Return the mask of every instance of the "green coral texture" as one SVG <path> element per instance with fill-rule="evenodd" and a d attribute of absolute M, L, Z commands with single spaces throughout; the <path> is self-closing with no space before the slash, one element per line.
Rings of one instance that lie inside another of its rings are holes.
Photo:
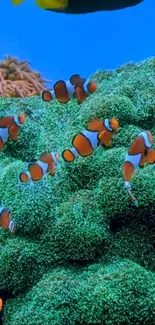
<path fill-rule="evenodd" d="M 125 155 L 132 141 L 140 131 L 149 129 L 155 136 L 155 58 L 151 58 L 139 63 L 128 63 L 112 71 L 97 71 L 91 78 L 98 83 L 98 90 L 79 106 L 74 99 L 66 105 L 62 105 L 55 101 L 48 103 L 42 102 L 38 96 L 24 99 L 0 98 L 0 117 L 28 112 L 28 117 L 21 131 L 17 142 L 8 141 L 0 155 L 0 203 L 10 209 L 17 226 L 16 233 L 13 234 L 0 228 L 0 288 L 13 292 L 16 296 L 5 303 L 3 320 L 5 325 L 102 325 L 155 324 L 155 169 L 152 165 L 136 170 L 133 179 L 134 192 L 139 204 L 138 208 L 131 203 L 131 199 L 123 186 L 122 167 Z M 62 151 L 71 147 L 72 137 L 87 126 L 88 121 L 93 118 L 103 119 L 113 117 L 119 120 L 120 128 L 109 149 L 99 147 L 92 156 L 85 158 L 78 157 L 73 164 L 66 164 L 60 156 Z M 60 160 L 54 177 L 48 175 L 38 182 L 32 182 L 21 184 L 18 177 L 20 172 L 27 169 L 28 163 L 37 159 L 45 151 L 59 153 Z"/>

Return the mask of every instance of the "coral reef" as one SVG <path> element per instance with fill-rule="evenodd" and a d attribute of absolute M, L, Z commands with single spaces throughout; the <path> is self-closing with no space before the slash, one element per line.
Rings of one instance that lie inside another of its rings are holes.
<path fill-rule="evenodd" d="M 47 82 L 47 80 L 42 79 L 40 73 L 31 70 L 27 61 L 20 61 L 16 58 L 10 56 L 6 56 L 3 61 L 0 62 L 0 96 L 11 97 L 22 97 L 20 98 L 32 96 L 39 95 L 42 90 L 47 89 L 44 85 L 44 82 Z"/>
<path fill-rule="evenodd" d="M 100 84 L 97 92 L 89 97 L 80 107 L 74 100 L 63 106 L 56 102 L 46 103 L 35 97 L 18 99 L 0 97 L 0 116 L 23 113 L 29 110 L 29 115 L 21 131 L 17 142 L 8 142 L 0 156 L 0 201 L 5 207 L 10 209 L 17 226 L 15 234 L 9 233 L 4 229 L 0 229 L 0 242 L 1 246 L 0 265 L 0 288 L 11 292 L 16 296 L 5 303 L 3 325 L 103 325 L 128 325 L 135 324 L 155 325 L 154 313 L 155 309 L 155 173 L 154 166 L 146 166 L 143 170 L 137 169 L 133 178 L 134 191 L 139 204 L 138 208 L 131 204 L 131 200 L 123 187 L 122 172 L 122 166 L 125 154 L 131 142 L 142 129 L 149 129 L 155 137 L 155 57 L 137 64 L 127 64 L 111 72 L 99 71 L 92 78 Z M 61 157 L 55 177 L 48 175 L 36 183 L 30 182 L 24 185 L 19 182 L 18 175 L 26 167 L 28 162 L 38 158 L 43 151 L 54 151 L 60 154 L 70 143 L 73 135 L 85 128 L 88 121 L 92 118 L 104 118 L 112 116 L 118 118 L 121 126 L 109 150 L 99 147 L 92 156 L 85 158 L 80 157 L 72 164 L 66 164 Z"/>

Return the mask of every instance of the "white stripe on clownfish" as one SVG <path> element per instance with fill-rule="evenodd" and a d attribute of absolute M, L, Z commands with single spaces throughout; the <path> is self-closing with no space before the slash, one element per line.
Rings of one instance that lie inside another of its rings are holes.
<path fill-rule="evenodd" d="M 1 205 L 0 210 L 0 215 L 3 211 L 4 209 Z"/>
<path fill-rule="evenodd" d="M 13 218 L 11 221 L 10 219 L 9 226 L 9 230 L 13 232 L 14 232 L 15 222 Z"/>
<path fill-rule="evenodd" d="M 57 160 L 54 152 L 51 152 L 51 155 L 53 160 L 55 164 L 56 167 L 58 165 L 58 161 Z"/>
<path fill-rule="evenodd" d="M 47 173 L 48 167 L 49 166 L 48 163 L 45 163 L 39 160 L 38 160 L 33 164 L 38 164 L 41 168 L 43 171 L 43 175 L 45 175 Z"/>
<path fill-rule="evenodd" d="M 105 128 L 110 131 L 114 131 L 113 130 L 110 125 L 109 120 L 110 119 L 105 119 L 104 122 Z"/>
<path fill-rule="evenodd" d="M 90 79 L 88 79 L 84 82 L 83 87 L 83 88 L 86 93 L 90 94 L 90 93 L 88 89 L 88 85 L 90 81 Z"/>
<path fill-rule="evenodd" d="M 83 134 L 90 142 L 93 149 L 94 151 L 97 147 L 98 143 L 99 142 L 98 137 L 99 132 L 97 131 L 98 132 L 87 131 L 89 130 L 85 130 L 80 133 Z"/>
<path fill-rule="evenodd" d="M 22 126 L 23 124 L 19 122 L 19 119 L 17 115 L 14 115 L 14 121 L 18 126 Z"/>
<path fill-rule="evenodd" d="M 75 86 L 71 84 L 69 80 L 68 81 L 64 81 L 65 85 L 66 83 L 66 87 L 68 94 L 68 96 L 70 99 L 74 97 L 73 96 L 75 92 Z M 54 89 L 50 91 L 49 91 L 52 97 L 52 99 L 57 99 L 55 93 Z M 42 97 L 42 92 L 41 95 Z"/>
<path fill-rule="evenodd" d="M 147 132 L 144 131 L 142 132 L 137 136 L 141 137 L 139 136 L 143 137 L 146 147 L 151 148 L 152 146 L 152 145 L 149 140 L 149 138 Z"/>
<path fill-rule="evenodd" d="M 67 82 L 66 80 L 66 85 L 68 93 L 69 98 L 73 98 L 73 96 L 75 92 L 75 86 L 71 84 L 69 80 Z"/>
<path fill-rule="evenodd" d="M 31 175 L 29 171 L 28 171 L 26 172 L 25 172 L 28 178 L 28 181 L 32 179 Z"/>
<path fill-rule="evenodd" d="M 135 168 L 139 166 L 139 164 L 142 154 L 141 153 L 134 155 L 126 154 L 124 162 L 130 162 Z"/>
<path fill-rule="evenodd" d="M 8 128 L 0 128 L 0 139 L 1 137 L 4 144 L 8 139 L 9 135 Z"/>

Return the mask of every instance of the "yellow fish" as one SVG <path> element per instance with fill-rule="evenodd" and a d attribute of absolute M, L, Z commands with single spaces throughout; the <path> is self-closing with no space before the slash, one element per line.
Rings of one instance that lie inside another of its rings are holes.
<path fill-rule="evenodd" d="M 12 0 L 12 4 L 15 5 L 21 4 L 24 0 Z"/>
<path fill-rule="evenodd" d="M 37 6 L 43 9 L 62 9 L 66 8 L 68 4 L 68 0 L 51 0 L 53 1 L 49 0 L 36 0 L 36 2 Z M 24 2 L 24 0 L 12 0 L 12 4 L 14 5 L 18 5 Z"/>
<path fill-rule="evenodd" d="M 131 7 L 139 4 L 143 2 L 145 0 L 36 0 L 36 5 L 41 8 L 46 10 L 70 14 L 79 14 L 95 12 L 99 11 L 116 10 Z M 12 0 L 13 5 L 17 5 L 22 3 L 25 0 Z"/>

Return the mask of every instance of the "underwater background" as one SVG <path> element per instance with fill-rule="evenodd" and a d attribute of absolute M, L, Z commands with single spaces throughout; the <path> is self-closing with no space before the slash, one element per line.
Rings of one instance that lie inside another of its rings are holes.
<path fill-rule="evenodd" d="M 123 186 L 122 167 L 125 155 L 131 143 L 141 130 L 150 130 L 155 138 L 155 48 L 154 44 L 153 19 L 148 19 L 142 31 L 138 25 L 138 20 L 142 21 L 148 7 L 149 17 L 153 17 L 152 6 L 154 1 L 148 3 L 131 10 L 130 15 L 135 14 L 135 23 L 131 22 L 132 27 L 130 36 L 125 31 L 116 39 L 114 24 L 109 31 L 104 31 L 104 35 L 112 33 L 107 45 L 100 33 L 93 35 L 94 26 L 91 22 L 93 15 L 81 16 L 80 28 L 86 18 L 88 24 L 86 44 L 75 32 L 76 49 L 71 48 L 74 43 L 66 41 L 65 52 L 61 42 L 52 43 L 51 30 L 46 28 L 41 17 L 46 15 L 38 10 L 40 29 L 32 30 L 32 20 L 35 10 L 28 11 L 28 4 L 24 5 L 31 18 L 31 23 L 23 22 L 24 9 L 17 9 L 19 21 L 14 18 L 14 29 L 11 43 L 9 41 L 8 26 L 0 32 L 3 41 L 0 51 L 1 59 L 0 68 L 7 69 L 8 77 L 12 74 L 9 66 L 5 68 L 2 63 L 12 60 L 32 74 L 36 68 L 42 73 L 35 72 L 38 88 L 34 87 L 34 95 L 30 96 L 26 76 L 17 84 L 23 92 L 24 96 L 18 96 L 13 85 L 14 80 L 10 81 L 0 94 L 0 117 L 22 114 L 28 115 L 16 142 L 9 140 L 0 154 L 0 201 L 2 206 L 9 208 L 16 223 L 16 232 L 12 233 L 0 227 L 0 292 L 5 290 L 12 294 L 12 298 L 5 302 L 3 313 L 3 325 L 127 325 L 131 324 L 142 325 L 155 325 L 155 165 L 146 166 L 142 169 L 136 169 L 133 179 L 134 192 L 139 203 L 138 207 L 133 205 Z M 84 158 L 80 157 L 72 164 L 65 163 L 61 156 L 61 152 L 70 146 L 73 135 L 85 129 L 90 119 L 104 119 L 114 117 L 119 120 L 119 129 L 109 149 L 100 147 L 89 157 Z M 80 106 L 74 98 L 67 104 L 60 104 L 57 100 L 45 103 L 40 99 L 39 92 L 46 83 L 42 77 L 53 80 L 66 79 L 73 73 L 80 73 L 94 81 L 98 86 L 97 91 L 91 95 Z M 29 162 L 39 159 L 41 152 L 60 152 L 60 160 L 54 177 L 47 175 L 39 181 L 22 184 L 19 180 L 19 173 L 26 169 Z M 67 16 L 60 17 L 59 14 L 48 13 L 53 29 L 54 20 L 57 25 L 67 22 Z M 36 50 L 25 42 L 25 36 L 19 37 L 20 24 L 24 24 L 26 38 L 36 39 Z M 114 13 L 100 13 L 108 22 Z M 123 40 L 131 52 L 121 51 L 124 47 Z M 63 29 L 62 24 L 57 32 L 57 38 Z M 25 61 L 19 62 L 26 59 L 32 61 L 32 67 Z M 136 27 L 142 40 L 137 40 Z M 116 21 L 118 16 L 124 13 L 115 13 Z M 141 44 L 142 53 L 140 49 L 136 44 Z M 52 57 L 52 45 L 55 50 Z M 138 11 L 141 18 L 136 18 Z M 66 55 L 69 51 L 71 59 Z"/>
<path fill-rule="evenodd" d="M 118 66 L 130 61 L 139 61 L 155 55 L 155 38 L 154 34 L 155 26 L 154 18 L 155 6 L 155 0 L 145 0 L 139 5 L 130 8 L 108 12 L 97 12 L 92 14 L 76 15 L 65 15 L 43 10 L 37 7 L 34 0 L 25 0 L 20 6 L 12 6 L 11 0 L 6 0 L 1 2 L 1 12 L 6 14 L 1 15 L 1 24 L 0 37 L 1 41 L 0 52 L 0 58 L 3 59 L 4 55 L 9 55 L 16 56 L 21 60 L 27 59 L 34 70 L 39 70 L 46 79 L 52 80 L 52 84 L 59 79 L 63 79 L 67 80 L 73 74 L 78 73 L 88 78 L 91 74 L 100 69 L 114 69 Z"/>

